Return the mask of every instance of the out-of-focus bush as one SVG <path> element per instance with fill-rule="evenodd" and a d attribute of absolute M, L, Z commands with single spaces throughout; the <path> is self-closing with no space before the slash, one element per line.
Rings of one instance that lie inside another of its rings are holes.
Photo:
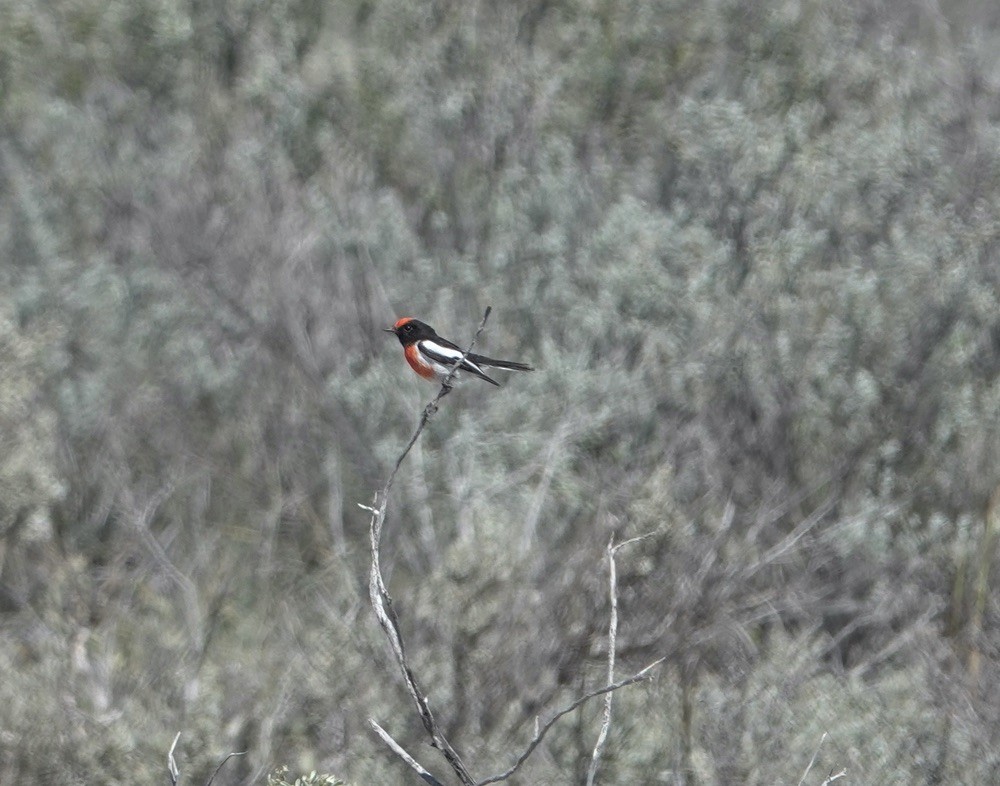
<path fill-rule="evenodd" d="M 228 750 L 248 750 L 221 771 L 216 783 L 263 782 L 277 764 L 365 783 L 405 782 L 409 774 L 372 740 L 364 720 L 376 716 L 412 751 L 421 737 L 366 607 L 366 503 L 380 484 L 431 391 L 407 374 L 396 343 L 378 330 L 405 313 L 422 317 L 456 340 L 468 341 L 486 303 L 495 306 L 482 351 L 536 365 L 495 391 L 470 380 L 449 398 L 408 459 L 393 496 L 383 555 L 414 659 L 459 750 L 476 751 L 475 769 L 505 765 L 539 713 L 603 679 L 608 601 L 600 556 L 608 537 L 654 532 L 621 561 L 621 668 L 668 656 L 657 685 L 620 693 L 603 772 L 605 782 L 771 783 L 800 777 L 826 731 L 815 770 L 844 767 L 864 781 L 988 782 L 996 762 L 996 543 L 1000 474 L 1000 308 L 997 14 L 973 2 L 947 8 L 817 0 L 605 3 L 213 2 L 0 0 L 0 626 L 0 781 L 154 782 L 176 731 L 185 772 L 204 781 Z M 540 783 L 582 779 L 599 711 L 592 706 L 554 733 L 526 777 Z"/>

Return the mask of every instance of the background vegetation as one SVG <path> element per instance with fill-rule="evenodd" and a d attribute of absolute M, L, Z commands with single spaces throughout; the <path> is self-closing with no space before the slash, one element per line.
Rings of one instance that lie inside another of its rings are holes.
<path fill-rule="evenodd" d="M 608 604 L 601 558 L 608 537 L 658 533 L 619 556 L 622 673 L 667 655 L 658 681 L 619 693 L 602 783 L 796 784 L 826 731 L 810 784 L 846 766 L 850 783 L 994 783 L 1000 770 L 1000 635 L 995 547 L 1000 512 L 1000 13 L 991 3 L 884 0 L 437 1 L 381 0 L 0 0 L 0 781 L 7 783 L 166 783 L 165 754 L 179 729 L 178 760 L 187 782 L 203 782 L 228 750 L 242 750 L 215 783 L 263 783 L 275 767 L 332 773 L 355 785 L 414 782 L 364 725 L 371 715 L 428 765 L 434 764 L 367 605 L 364 510 L 432 392 L 403 369 L 395 341 L 377 330 L 402 314 L 418 315 L 459 341 L 469 339 L 486 303 L 495 306 L 483 347 L 539 367 L 498 390 L 469 382 L 446 400 L 394 489 L 384 557 L 414 660 L 456 745 L 479 776 L 508 765 L 539 714 L 603 680 Z M 599 706 L 589 706 L 555 730 L 519 782 L 579 783 L 597 732 Z"/>

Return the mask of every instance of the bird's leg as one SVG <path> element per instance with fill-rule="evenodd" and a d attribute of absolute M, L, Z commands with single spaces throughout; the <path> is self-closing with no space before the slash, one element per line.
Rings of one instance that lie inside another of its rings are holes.
<path fill-rule="evenodd" d="M 451 392 L 452 386 L 443 384 L 442 391 L 437 398 L 430 402 L 425 408 L 423 417 L 425 421 L 430 417 L 434 415 L 438 410 L 437 402 L 446 395 Z"/>

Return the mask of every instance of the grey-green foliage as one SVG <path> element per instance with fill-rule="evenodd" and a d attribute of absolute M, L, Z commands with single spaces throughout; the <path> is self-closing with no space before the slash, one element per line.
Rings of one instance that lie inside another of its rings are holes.
<path fill-rule="evenodd" d="M 36 406 L 38 383 L 47 371 L 39 365 L 40 351 L 48 341 L 58 340 L 59 330 L 55 324 L 39 324 L 37 332 L 29 333 L 19 329 L 8 303 L 7 308 L 0 312 L 0 362 L 4 369 L 5 382 L 0 397 L 0 420 L 2 427 L 3 458 L 0 462 L 0 497 L 3 501 L 0 516 L 0 529 L 5 530 L 21 526 L 31 519 L 43 529 L 35 535 L 45 537 L 44 528 L 48 523 L 50 505 L 59 501 L 64 492 L 54 453 L 55 416 L 51 408 Z"/>
<path fill-rule="evenodd" d="M 669 656 L 657 689 L 624 692 L 603 771 L 605 782 L 667 781 L 689 768 L 705 783 L 797 780 L 825 730 L 824 756 L 871 781 L 988 781 L 996 703 L 987 502 L 998 485 L 1000 315 L 996 13 L 971 2 L 940 10 L 853 0 L 502 3 L 61 1 L 0 0 L 0 443 L 0 605 L 4 626 L 0 779 L 77 778 L 92 783 L 151 782 L 177 729 L 184 730 L 190 773 L 210 769 L 224 750 L 249 749 L 219 776 L 258 783 L 273 764 L 338 773 L 356 783 L 406 781 L 363 724 L 374 715 L 411 750 L 426 751 L 365 608 L 366 503 L 397 455 L 431 389 L 406 374 L 395 342 L 377 330 L 404 313 L 422 317 L 459 343 L 469 340 L 486 304 L 495 306 L 481 350 L 538 366 L 495 390 L 470 380 L 446 400 L 395 485 L 384 555 L 414 657 L 460 749 L 477 752 L 476 773 L 507 763 L 536 714 L 602 679 L 607 597 L 599 560 L 608 536 L 656 532 L 622 557 L 622 668 Z M 558 783 L 580 775 L 596 729 L 596 706 L 557 732 L 527 778 Z M 920 729 L 915 748 L 898 732 Z"/>

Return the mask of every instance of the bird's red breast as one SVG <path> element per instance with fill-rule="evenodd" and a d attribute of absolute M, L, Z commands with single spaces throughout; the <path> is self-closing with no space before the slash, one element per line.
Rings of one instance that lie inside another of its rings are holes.
<path fill-rule="evenodd" d="M 436 376 L 434 369 L 422 359 L 419 349 L 415 342 L 404 347 L 404 352 L 407 362 L 416 373 L 424 378 L 433 380 Z M 398 326 L 408 320 L 404 319 L 397 323 Z"/>

